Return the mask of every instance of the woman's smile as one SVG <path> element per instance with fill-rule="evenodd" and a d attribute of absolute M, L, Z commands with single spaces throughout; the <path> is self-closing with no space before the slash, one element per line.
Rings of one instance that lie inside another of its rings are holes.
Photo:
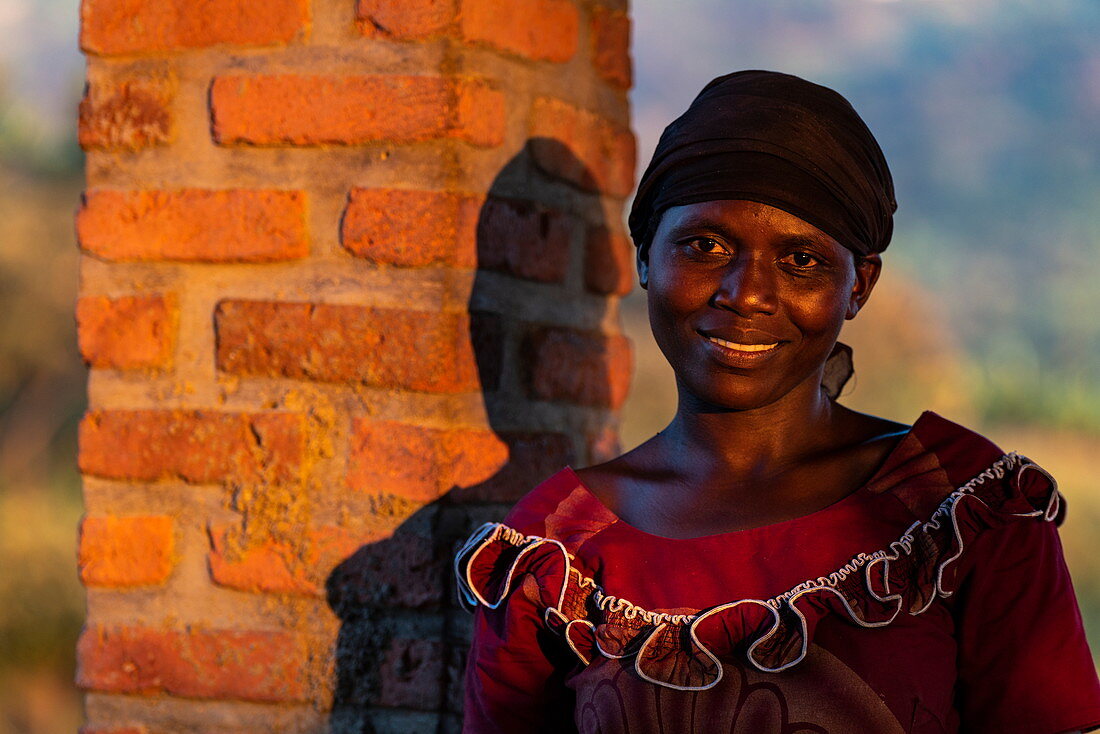
<path fill-rule="evenodd" d="M 717 361 L 728 366 L 746 368 L 755 366 L 767 362 L 785 343 L 777 340 L 756 343 L 745 341 L 731 341 L 700 332 L 711 346 L 711 355 Z"/>

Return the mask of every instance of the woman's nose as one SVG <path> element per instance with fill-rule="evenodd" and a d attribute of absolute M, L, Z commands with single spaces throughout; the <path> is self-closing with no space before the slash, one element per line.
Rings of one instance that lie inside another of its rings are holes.
<path fill-rule="evenodd" d="M 712 300 L 713 306 L 730 310 L 745 318 L 755 313 L 775 313 L 777 304 L 776 284 L 772 267 L 756 258 L 752 258 L 742 261 L 739 257 L 725 271 Z"/>

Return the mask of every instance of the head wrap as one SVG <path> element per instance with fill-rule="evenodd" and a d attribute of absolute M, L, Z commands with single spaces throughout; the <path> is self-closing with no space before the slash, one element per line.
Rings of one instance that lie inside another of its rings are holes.
<path fill-rule="evenodd" d="M 881 149 L 863 121 L 844 97 L 832 90 L 788 74 L 755 70 L 737 72 L 712 80 L 694 100 L 686 112 L 664 130 L 651 162 L 641 178 L 629 218 L 630 231 L 636 245 L 646 248 L 656 217 L 668 207 L 721 199 L 749 200 L 780 208 L 817 227 L 860 256 L 883 251 L 889 244 L 896 205 L 891 176 Z"/>

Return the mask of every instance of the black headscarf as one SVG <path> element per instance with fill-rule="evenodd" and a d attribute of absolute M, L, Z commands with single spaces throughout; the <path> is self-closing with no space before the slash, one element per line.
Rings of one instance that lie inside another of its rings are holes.
<path fill-rule="evenodd" d="M 721 199 L 749 200 L 780 208 L 817 227 L 857 254 L 881 253 L 890 242 L 895 203 L 892 179 L 882 151 L 864 122 L 844 97 L 832 90 L 788 74 L 755 70 L 737 72 L 714 79 L 702 90 L 685 113 L 666 128 L 639 185 L 629 218 L 630 232 L 637 246 L 646 248 L 656 217 L 668 207 Z"/>

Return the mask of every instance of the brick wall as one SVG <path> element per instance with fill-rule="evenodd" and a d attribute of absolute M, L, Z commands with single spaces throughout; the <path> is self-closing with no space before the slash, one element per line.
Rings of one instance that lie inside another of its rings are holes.
<path fill-rule="evenodd" d="M 454 731 L 460 716 L 462 657 L 470 620 L 455 607 L 448 561 L 456 540 L 564 464 L 583 465 L 615 451 L 616 414 L 630 381 L 631 347 L 618 332 L 618 298 L 630 289 L 632 256 L 620 218 L 635 172 L 626 94 L 631 78 L 626 0 L 96 0 L 83 0 L 81 44 L 88 57 L 87 90 L 80 107 L 80 140 L 87 153 L 87 190 L 75 219 L 83 255 L 77 315 L 81 351 L 89 366 L 89 409 L 79 430 L 86 510 L 77 553 L 89 609 L 78 647 L 78 683 L 87 693 L 87 734 L 142 732 Z"/>

